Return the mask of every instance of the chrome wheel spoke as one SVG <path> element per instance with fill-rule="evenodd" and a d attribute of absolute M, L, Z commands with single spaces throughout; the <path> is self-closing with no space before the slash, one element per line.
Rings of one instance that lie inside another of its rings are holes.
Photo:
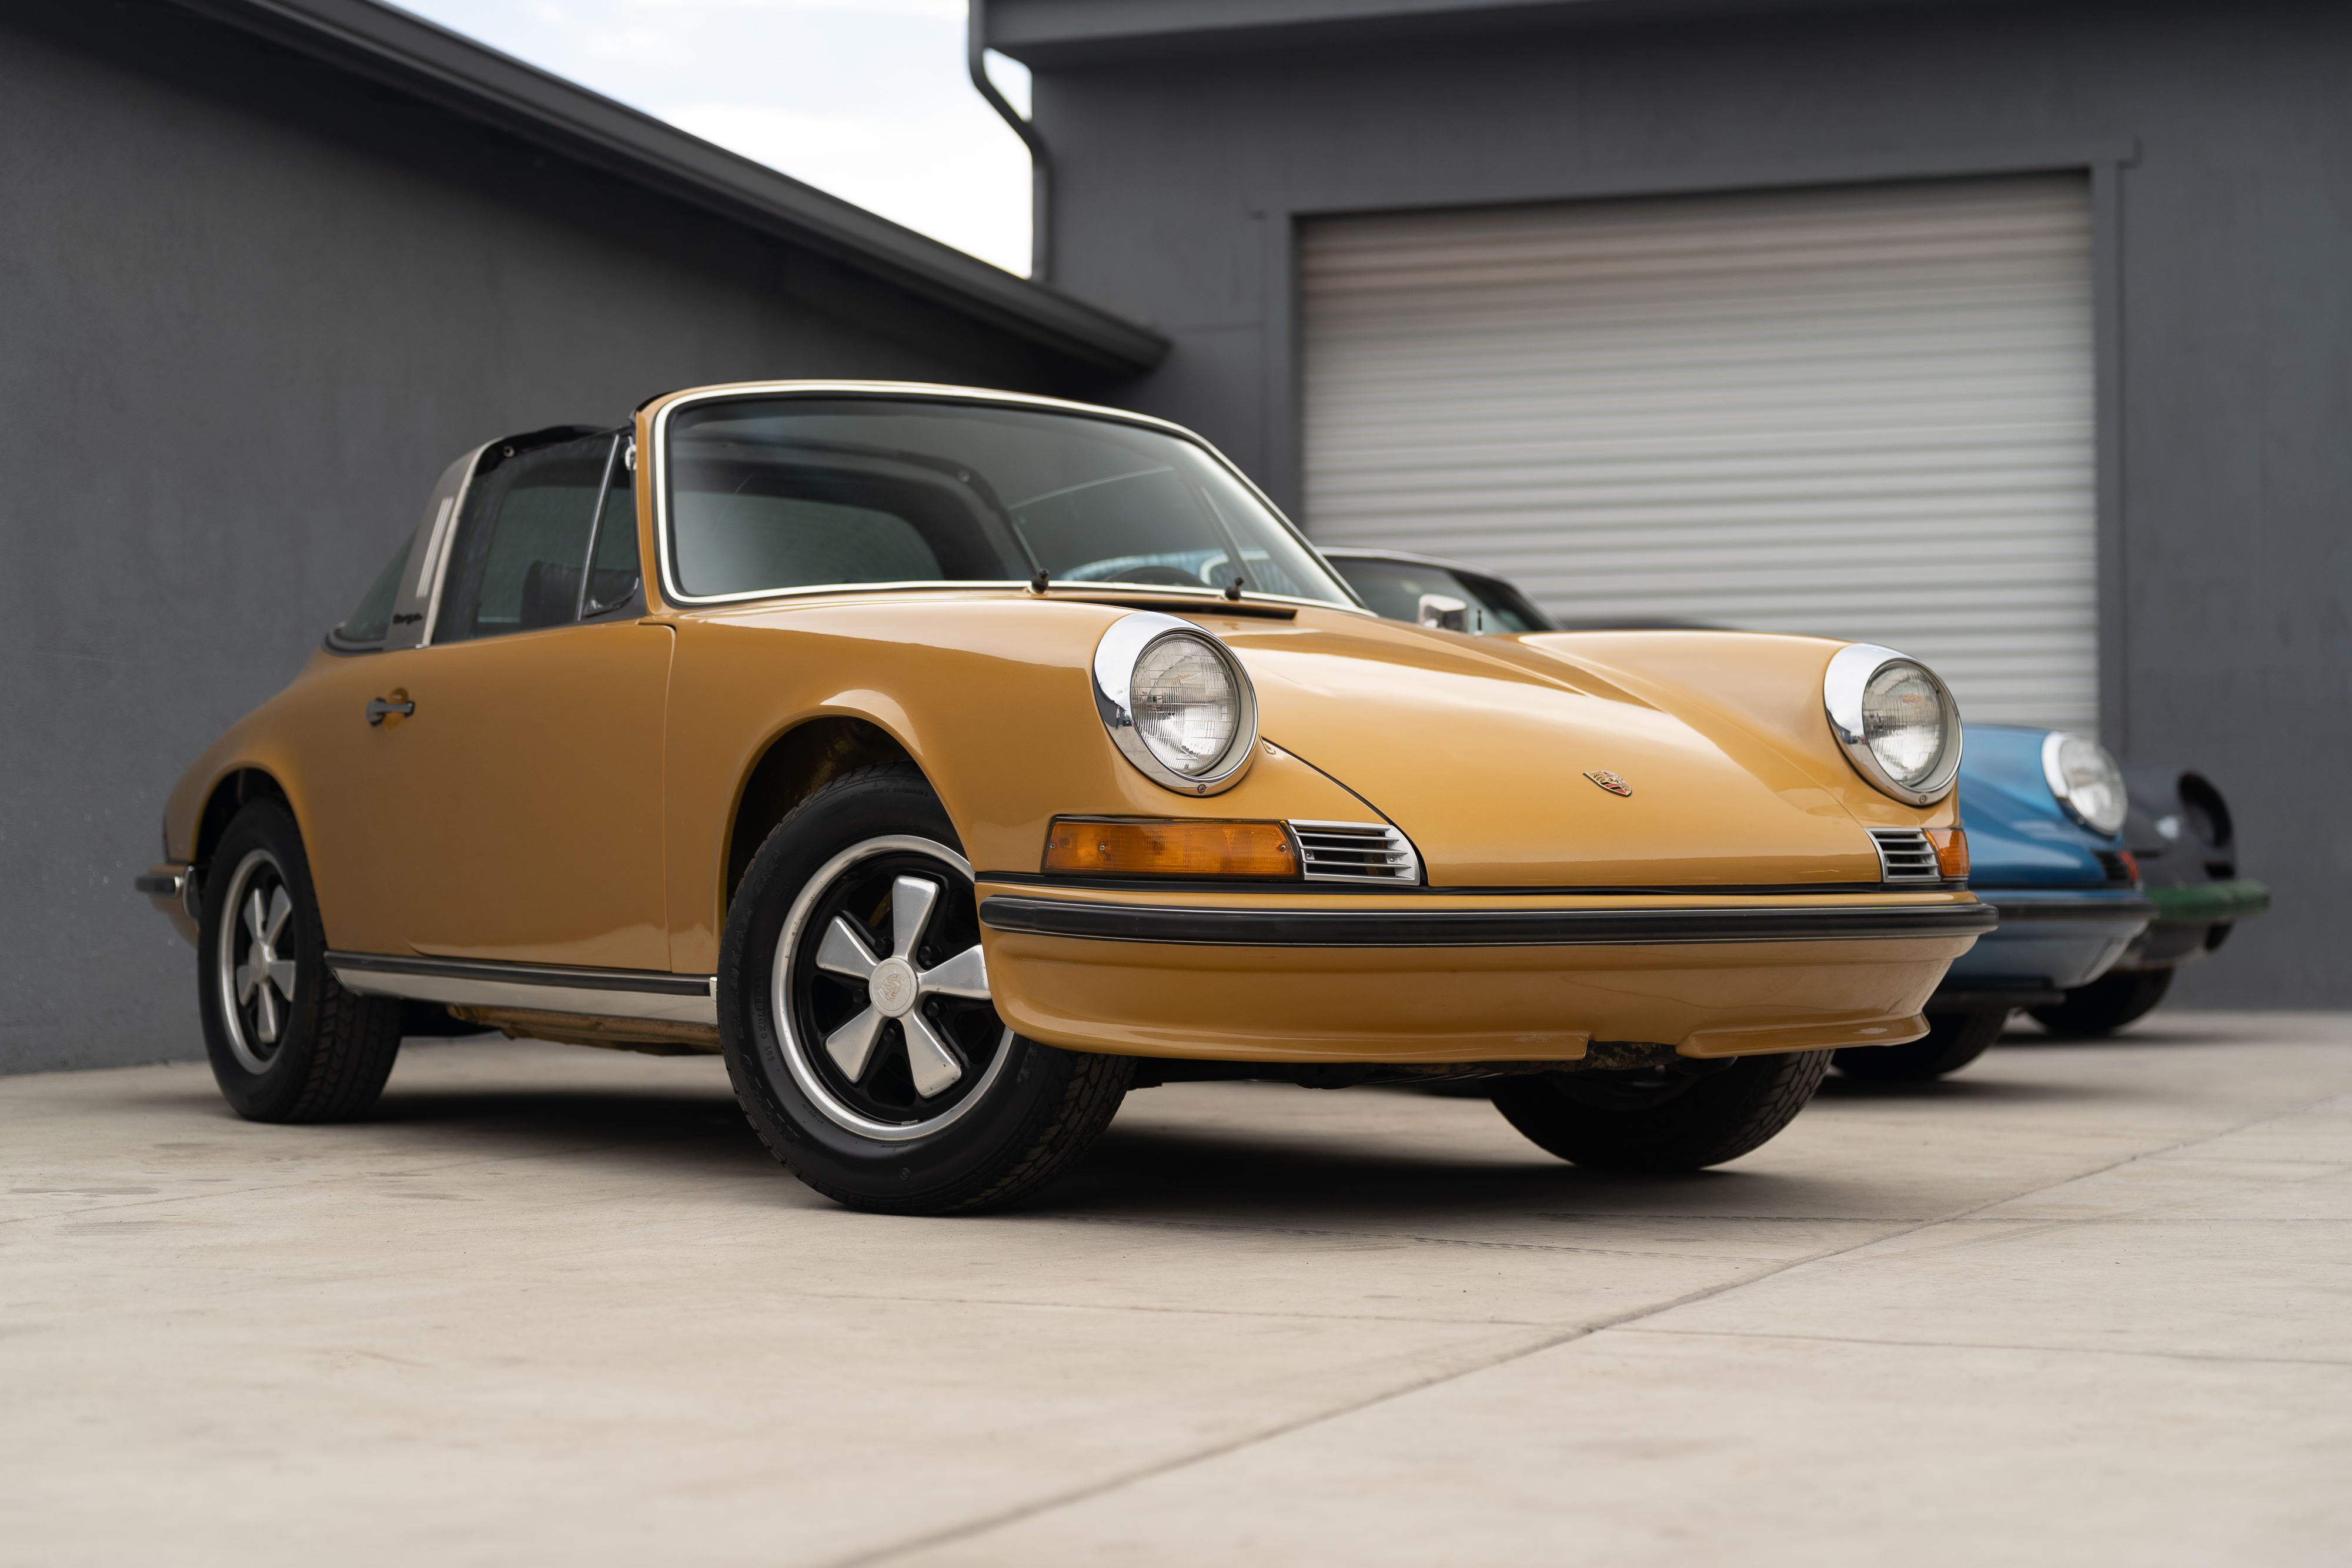
<path fill-rule="evenodd" d="M 962 1064 L 936 1033 L 919 1009 L 908 1013 L 900 1021 L 905 1035 L 910 1075 L 917 1093 L 926 1099 L 935 1096 L 955 1084 L 963 1075 Z"/>
<path fill-rule="evenodd" d="M 273 949 L 281 946 L 282 933 L 292 910 L 291 898 L 282 883 L 275 892 L 268 909 L 264 935 L 266 940 Z"/>
<path fill-rule="evenodd" d="M 244 908 L 244 918 L 250 938 L 254 943 L 266 945 L 270 940 L 266 930 L 266 912 L 263 893 L 257 886 Z"/>
<path fill-rule="evenodd" d="M 268 978 L 283 998 L 290 1005 L 294 995 L 296 967 L 293 961 L 285 959 L 273 959 L 267 967 Z"/>
<path fill-rule="evenodd" d="M 816 967 L 861 981 L 870 977 L 880 961 L 845 916 L 836 916 L 826 929 L 814 958 Z"/>
<path fill-rule="evenodd" d="M 239 1003 L 248 1002 L 252 999 L 257 981 L 254 967 L 250 964 L 239 964 L 235 970 L 236 996 Z"/>
<path fill-rule="evenodd" d="M 891 897 L 893 935 L 893 954 L 911 963 L 940 891 L 939 884 L 927 879 L 900 875 L 894 880 Z"/>
<path fill-rule="evenodd" d="M 279 1016 L 275 991 L 267 984 L 257 986 L 255 995 L 255 1008 L 257 1018 L 256 1034 L 263 1043 L 273 1043 L 278 1040 L 279 1031 Z"/>
<path fill-rule="evenodd" d="M 826 1051 L 837 1067 L 854 1082 L 863 1078 L 886 1019 L 878 1010 L 869 1006 L 864 1009 L 828 1036 L 825 1042 Z"/>
<path fill-rule="evenodd" d="M 982 949 L 976 942 L 971 947 L 918 975 L 919 995 L 936 994 L 974 1000 L 992 999 Z"/>

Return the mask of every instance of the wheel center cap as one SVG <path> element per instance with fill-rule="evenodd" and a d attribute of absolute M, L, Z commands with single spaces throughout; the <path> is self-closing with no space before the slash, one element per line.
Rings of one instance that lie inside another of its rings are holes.
<path fill-rule="evenodd" d="M 899 1018 L 910 1011 L 918 999 L 919 988 L 914 969 L 903 956 L 894 956 L 878 963 L 869 979 L 869 1000 L 876 1009 L 887 1017 Z"/>

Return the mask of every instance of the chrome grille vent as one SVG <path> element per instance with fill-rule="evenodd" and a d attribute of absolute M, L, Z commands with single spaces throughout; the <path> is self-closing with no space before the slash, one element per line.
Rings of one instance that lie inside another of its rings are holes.
<path fill-rule="evenodd" d="M 1882 881 L 1888 883 L 1930 883 L 1943 880 L 1935 850 L 1924 831 L 1915 829 L 1880 829 L 1869 830 L 1882 865 Z"/>
<path fill-rule="evenodd" d="M 1418 884 L 1421 870 L 1416 851 L 1401 831 L 1386 824 L 1292 821 L 1288 824 L 1300 846 L 1303 875 L 1307 880 Z"/>

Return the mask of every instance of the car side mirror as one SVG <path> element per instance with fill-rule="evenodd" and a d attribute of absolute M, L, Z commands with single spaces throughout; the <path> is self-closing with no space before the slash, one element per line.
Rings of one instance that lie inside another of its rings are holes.
<path fill-rule="evenodd" d="M 1469 632 L 1469 606 L 1462 599 L 1442 594 L 1422 594 L 1418 601 L 1416 620 L 1421 626 L 1465 632 Z"/>

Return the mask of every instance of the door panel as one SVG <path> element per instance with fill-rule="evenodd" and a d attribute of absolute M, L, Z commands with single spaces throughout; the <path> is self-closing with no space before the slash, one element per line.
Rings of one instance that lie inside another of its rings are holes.
<path fill-rule="evenodd" d="M 440 645 L 380 656 L 380 685 L 402 690 L 416 709 L 371 732 L 379 768 L 374 776 L 371 892 L 390 912 L 366 925 L 396 935 L 401 948 L 444 956 L 663 971 L 668 965 L 661 845 L 663 716 L 674 634 L 667 626 L 624 620 Z"/>

